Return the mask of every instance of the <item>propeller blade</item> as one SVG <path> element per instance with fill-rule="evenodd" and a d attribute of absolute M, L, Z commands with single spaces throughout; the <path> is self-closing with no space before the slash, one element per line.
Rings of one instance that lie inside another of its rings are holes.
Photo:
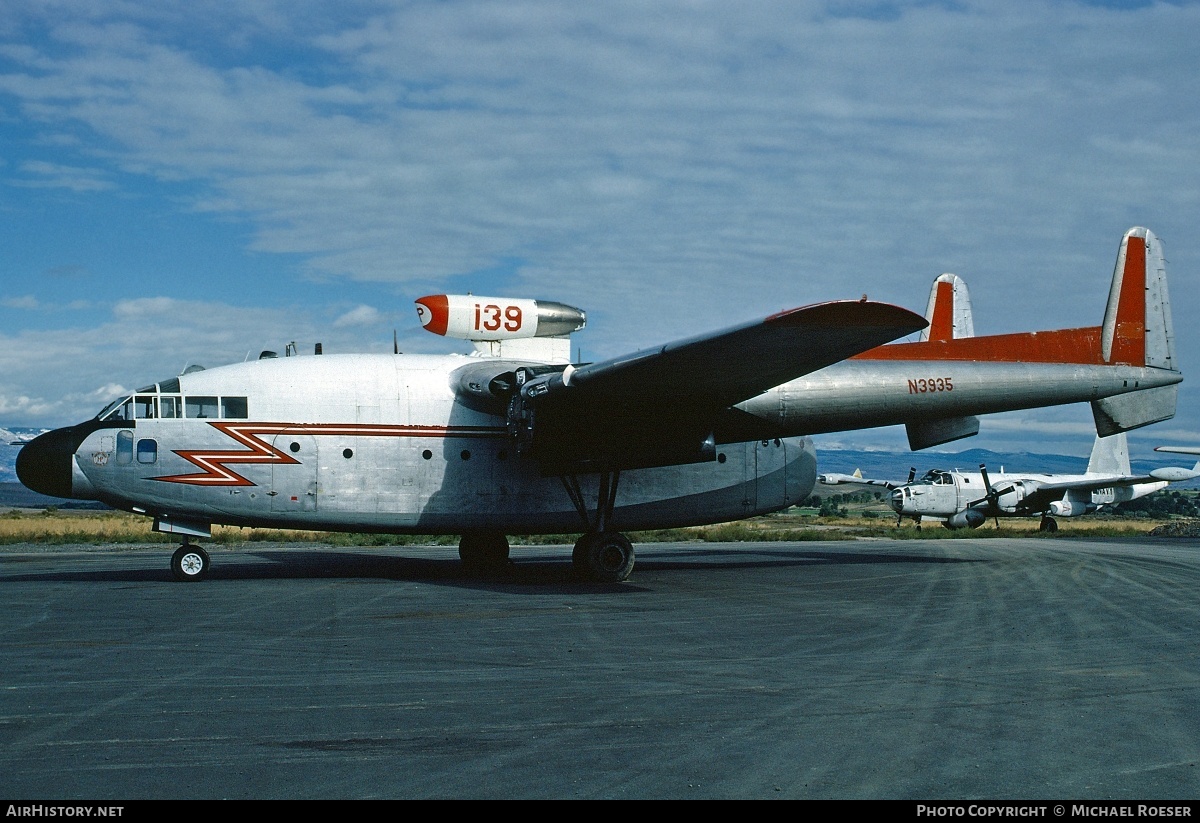
<path fill-rule="evenodd" d="M 981 463 L 980 466 L 980 470 L 984 484 L 988 494 L 987 500 L 991 497 L 993 490 L 986 467 L 986 465 Z"/>
<path fill-rule="evenodd" d="M 912 483 L 915 477 L 916 467 L 910 467 L 908 478 L 908 483 Z"/>

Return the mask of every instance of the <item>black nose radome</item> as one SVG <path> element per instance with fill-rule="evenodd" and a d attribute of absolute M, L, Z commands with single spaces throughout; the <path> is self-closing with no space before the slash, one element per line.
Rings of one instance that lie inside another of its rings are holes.
<path fill-rule="evenodd" d="M 49 431 L 36 437 L 18 452 L 15 467 L 18 478 L 23 485 L 36 492 L 53 497 L 72 498 L 72 462 L 76 451 L 86 434 L 78 431 L 79 426 Z"/>

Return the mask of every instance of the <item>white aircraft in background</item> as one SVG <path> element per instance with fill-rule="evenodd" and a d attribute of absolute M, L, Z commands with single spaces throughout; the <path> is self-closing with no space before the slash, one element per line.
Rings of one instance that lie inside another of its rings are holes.
<path fill-rule="evenodd" d="M 1080 475 L 1004 472 L 990 475 L 982 463 L 978 472 L 932 469 L 917 480 L 912 469 L 907 482 L 895 482 L 834 473 L 821 475 L 818 481 L 826 485 L 848 484 L 882 486 L 890 490 L 889 505 L 898 514 L 897 524 L 907 516 L 919 524 L 925 519 L 941 521 L 948 529 L 976 528 L 990 518 L 1010 517 L 1041 516 L 1040 530 L 1057 531 L 1056 517 L 1073 517 L 1094 512 L 1106 506 L 1138 499 L 1166 487 L 1169 483 L 1200 478 L 1200 462 L 1192 469 L 1173 467 L 1155 469 L 1145 474 L 1134 475 L 1131 471 L 1126 436 L 1122 434 L 1096 438 L 1086 471 Z"/>
<path fill-rule="evenodd" d="M 436 295 L 417 300 L 418 317 L 428 331 L 474 341 L 475 355 L 323 354 L 277 358 L 267 351 L 257 360 L 179 374 L 117 399 L 87 422 L 42 434 L 21 449 L 16 466 L 19 479 L 32 490 L 56 497 L 93 499 L 152 518 L 154 529 L 183 539 L 170 564 L 178 580 L 197 580 L 209 572 L 209 556 L 193 539 L 209 537 L 212 524 L 360 532 L 461 535 L 459 553 L 466 566 L 487 571 L 508 562 L 508 535 L 582 532 L 572 556 L 580 575 L 598 581 L 624 581 L 634 565 L 634 550 L 624 531 L 718 523 L 784 509 L 810 496 L 817 475 L 811 434 L 904 423 L 914 450 L 978 433 L 978 414 L 1090 401 L 1098 431 L 1114 434 L 1174 416 L 1178 383 L 1163 251 L 1152 232 L 1136 227 L 1121 240 L 1103 321 L 1096 327 L 975 337 L 959 321 L 954 284 L 938 278 L 928 320 L 905 309 L 864 299 L 812 304 L 719 331 L 592 363 L 570 363 L 570 335 L 586 323 L 582 310 L 535 300 Z M 929 326 L 921 341 L 883 345 Z"/>

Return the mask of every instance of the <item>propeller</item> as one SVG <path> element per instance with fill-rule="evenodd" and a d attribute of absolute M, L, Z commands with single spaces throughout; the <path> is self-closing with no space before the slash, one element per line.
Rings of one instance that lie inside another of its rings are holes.
<path fill-rule="evenodd" d="M 910 467 L 907 483 L 911 483 L 914 481 L 916 472 L 916 467 Z"/>
<path fill-rule="evenodd" d="M 994 488 L 990 480 L 985 464 L 980 463 L 980 471 L 987 494 L 985 496 L 974 501 L 968 506 L 972 507 L 986 501 L 990 511 L 994 517 L 997 529 L 999 529 L 999 523 L 998 518 L 999 508 L 998 501 L 1001 496 L 1014 490 L 1015 486 L 1011 484 L 1004 488 L 998 490 Z"/>

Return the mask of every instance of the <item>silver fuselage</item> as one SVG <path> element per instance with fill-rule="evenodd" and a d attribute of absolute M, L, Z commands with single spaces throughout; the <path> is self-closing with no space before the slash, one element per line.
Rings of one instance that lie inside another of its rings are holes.
<path fill-rule="evenodd" d="M 80 439 L 71 459 L 69 494 L 160 518 L 236 525 L 405 533 L 459 533 L 471 529 L 496 529 L 511 533 L 552 533 L 586 529 L 561 477 L 543 476 L 534 462 L 517 456 L 502 416 L 470 408 L 456 398 L 452 372 L 481 358 L 452 355 L 361 355 L 309 356 L 259 360 L 180 375 L 177 392 L 138 393 L 125 419 L 109 419 Z M 737 406 L 756 439 L 719 443 L 714 461 L 623 472 L 609 527 L 628 531 L 722 522 L 783 509 L 810 496 L 816 479 L 816 456 L 809 434 L 1084 401 L 1180 381 L 1177 372 L 1151 368 L 1011 363 L 851 361 L 781 385 Z M 596 500 L 598 477 L 578 477 L 582 498 Z"/>

